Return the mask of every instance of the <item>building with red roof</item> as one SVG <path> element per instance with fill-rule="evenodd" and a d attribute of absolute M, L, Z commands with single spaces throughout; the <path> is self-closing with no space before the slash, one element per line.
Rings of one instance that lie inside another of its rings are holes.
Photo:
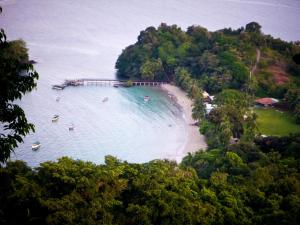
<path fill-rule="evenodd" d="M 276 99 L 272 98 L 267 98 L 267 97 L 265 98 L 260 98 L 255 100 L 255 103 L 259 105 L 266 106 L 264 107 L 269 106 L 275 105 L 273 104 L 280 102 Z"/>

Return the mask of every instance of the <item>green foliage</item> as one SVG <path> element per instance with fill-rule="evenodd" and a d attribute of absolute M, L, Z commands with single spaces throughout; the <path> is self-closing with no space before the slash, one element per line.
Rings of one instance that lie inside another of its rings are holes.
<path fill-rule="evenodd" d="M 244 93 L 241 92 L 237 90 L 231 89 L 224 89 L 223 91 L 218 94 L 215 102 L 216 102 L 219 106 L 230 105 L 237 108 L 237 109 L 244 110 L 248 108 L 249 106 L 249 96 L 248 96 Z"/>
<path fill-rule="evenodd" d="M 0 208 L 2 224 L 179 224 L 288 224 L 295 225 L 299 223 L 300 201 L 299 159 L 300 136 L 295 135 L 290 137 L 257 139 L 254 144 L 249 142 L 241 142 L 228 148 L 196 152 L 185 157 L 179 166 L 176 162 L 157 160 L 142 164 L 130 164 L 119 160 L 112 156 L 105 156 L 105 165 L 98 165 L 64 157 L 55 162 L 45 162 L 35 169 L 30 168 L 20 161 L 10 162 L 4 167 L 0 168 Z"/>
<path fill-rule="evenodd" d="M 221 150 L 212 150 L 205 152 L 198 152 L 184 158 L 181 164 L 185 167 L 194 167 L 206 188 L 202 192 L 206 200 L 212 202 L 219 202 L 215 205 L 219 211 L 222 211 L 222 217 L 218 219 L 219 224 L 225 223 L 234 224 L 295 224 L 299 223 L 299 216 L 294 217 L 292 212 L 300 210 L 298 203 L 299 195 L 299 178 L 294 178 L 300 174 L 295 160 L 299 162 L 299 155 L 286 151 L 291 142 L 296 142 L 299 149 L 299 136 L 288 137 L 274 139 L 273 142 L 271 138 L 256 143 L 259 145 L 243 142 L 231 146 L 224 155 Z M 267 155 L 260 150 L 266 149 L 274 152 Z M 287 204 L 291 197 L 295 203 Z M 205 179 L 209 177 L 209 182 Z M 287 208 L 292 211 L 286 211 Z M 236 220 L 237 216 L 240 219 Z"/>
<path fill-rule="evenodd" d="M 233 88 L 239 89 L 243 87 L 243 84 L 248 81 L 249 72 L 246 66 L 236 57 L 235 57 L 233 53 L 226 51 L 219 54 L 219 59 L 226 69 L 230 71 L 229 73 L 231 74 L 232 78 L 230 85 Z"/>
<path fill-rule="evenodd" d="M 255 32 L 260 33 L 261 31 L 261 27 L 258 23 L 254 22 L 250 22 L 252 23 L 248 23 L 246 26 L 245 31 L 248 32 Z"/>
<path fill-rule="evenodd" d="M 192 26 L 185 32 L 176 26 L 169 26 L 162 24 L 156 30 L 153 26 L 148 28 L 139 35 L 137 43 L 126 48 L 119 57 L 116 64 L 117 72 L 119 76 L 129 78 L 141 78 L 172 81 L 177 80 L 176 72 L 180 67 L 185 68 L 189 71 L 191 78 L 202 79 L 206 73 L 211 78 L 218 82 L 218 87 L 205 85 L 204 87 L 210 91 L 215 92 L 224 87 L 229 87 L 240 88 L 247 82 L 248 74 L 248 67 L 234 54 L 229 53 L 226 46 L 230 46 L 237 48 L 241 44 L 238 38 L 218 33 L 211 33 L 204 28 L 199 26 Z M 159 72 L 160 76 L 155 76 L 155 72 Z M 157 64 L 158 60 L 162 64 Z"/>
<path fill-rule="evenodd" d="M 185 32 L 175 25 L 169 26 L 165 24 L 161 24 L 158 28 L 150 27 L 141 32 L 136 43 L 127 47 L 118 58 L 116 66 L 118 76 L 127 78 L 136 79 L 144 78 L 149 79 L 162 80 L 172 82 L 178 80 L 178 71 L 184 69 L 188 71 L 190 77 L 196 80 L 201 88 L 213 94 L 221 92 L 224 89 L 230 88 L 245 91 L 250 91 L 260 96 L 266 96 L 278 98 L 282 98 L 289 88 L 287 85 L 279 85 L 274 83 L 274 74 L 269 71 L 269 67 L 275 64 L 280 64 L 286 72 L 288 77 L 289 75 L 297 76 L 300 67 L 291 60 L 291 56 L 300 52 L 300 47 L 295 44 L 286 42 L 261 33 L 261 26 L 255 22 L 251 22 L 244 27 L 234 30 L 227 28 L 214 32 L 210 32 L 206 29 L 200 26 L 190 26 Z M 249 80 L 250 71 L 253 71 L 252 80 Z M 160 61 L 162 65 L 154 63 Z M 155 75 L 157 71 L 160 75 Z"/>
<path fill-rule="evenodd" d="M 291 111 L 292 109 L 294 117 L 297 123 L 300 124 L 300 88 L 290 88 L 286 93 L 284 97 L 284 100 L 288 106 Z"/>
<path fill-rule="evenodd" d="M 159 79 L 162 75 L 163 71 L 162 63 L 160 59 L 159 59 L 155 61 L 150 61 L 148 60 L 142 65 L 140 69 L 141 77 L 144 80 L 149 80 L 151 81 L 155 79 Z"/>
<path fill-rule="evenodd" d="M 284 99 L 286 103 L 287 103 L 291 110 L 293 110 L 298 106 L 296 105 L 300 105 L 300 88 L 292 88 L 290 89 L 289 89 L 285 95 L 285 98 Z"/>
<path fill-rule="evenodd" d="M 280 111 L 273 109 L 265 109 L 261 108 L 263 109 L 255 109 L 255 113 L 257 114 L 257 124 L 259 131 L 261 134 L 270 135 L 274 135 L 283 136 L 288 135 L 292 133 L 299 133 L 300 131 L 300 125 L 296 123 L 296 119 L 294 115 L 288 112 Z"/>
<path fill-rule="evenodd" d="M 133 85 L 133 81 L 129 80 L 128 80 L 122 85 L 125 87 L 132 87 Z"/>
<path fill-rule="evenodd" d="M 32 90 L 36 85 L 36 79 L 38 79 L 38 74 L 34 69 L 28 58 L 27 48 L 25 46 L 25 42 L 21 40 L 15 41 L 7 41 L 3 29 L 1 29 L 0 36 L 0 122 L 3 129 L 0 134 L 0 162 L 5 162 L 10 156 L 10 154 L 13 150 L 22 140 L 25 135 L 34 130 L 33 124 L 28 123 L 24 112 L 18 105 L 13 103 L 15 99 L 21 99 L 24 94 Z"/>
<path fill-rule="evenodd" d="M 201 121 L 204 119 L 206 111 L 205 110 L 203 102 L 203 98 L 202 94 L 197 95 L 194 99 L 194 101 L 193 106 L 194 106 L 192 110 L 192 115 L 193 119 Z"/>
<path fill-rule="evenodd" d="M 225 89 L 217 95 L 215 102 L 218 107 L 214 108 L 208 115 L 208 119 L 210 123 L 214 124 L 214 126 L 210 126 L 210 129 L 206 131 L 208 139 L 208 143 L 211 148 L 218 147 L 226 147 L 230 142 L 230 137 L 238 138 L 242 138 L 246 140 L 252 140 L 256 132 L 256 115 L 249 110 L 249 106 L 250 100 L 249 96 L 239 91 L 230 89 Z"/>
<path fill-rule="evenodd" d="M 187 170 L 179 169 L 175 163 L 164 161 L 155 161 L 140 165 L 124 163 L 111 156 L 106 156 L 105 165 L 97 166 L 91 163 L 62 158 L 57 163 L 49 162 L 43 163 L 39 168 L 33 170 L 18 162 L 8 164 L 6 168 L 0 169 L 0 178 L 6 180 L 1 186 L 0 198 L 1 202 L 0 209 L 2 214 L 1 223 L 32 224 L 36 222 L 40 224 L 196 224 L 204 220 L 205 208 L 201 207 L 199 199 L 198 179 L 193 170 Z M 15 216 L 11 217 L 16 210 Z"/>

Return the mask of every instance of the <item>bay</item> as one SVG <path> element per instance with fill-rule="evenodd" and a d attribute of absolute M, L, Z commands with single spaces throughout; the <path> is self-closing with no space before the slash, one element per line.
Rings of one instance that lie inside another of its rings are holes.
<path fill-rule="evenodd" d="M 26 41 L 31 58 L 38 62 L 35 66 L 40 75 L 37 90 L 27 94 L 19 103 L 25 111 L 29 121 L 36 125 L 36 132 L 27 136 L 24 141 L 16 150 L 13 159 L 22 159 L 32 166 L 36 166 L 41 162 L 64 156 L 92 161 L 96 163 L 102 163 L 105 155 L 110 154 L 131 162 L 144 162 L 158 158 L 175 159 L 186 143 L 186 125 L 182 114 L 163 92 L 155 89 L 141 87 L 128 89 L 92 86 L 69 88 L 61 92 L 52 90 L 51 85 L 63 82 L 64 79 L 75 78 L 115 78 L 114 65 L 118 56 L 125 47 L 135 42 L 140 31 L 149 26 L 157 26 L 162 22 L 169 24 L 176 24 L 184 29 L 193 24 L 201 25 L 212 31 L 227 27 L 238 28 L 254 20 L 262 25 L 264 33 L 290 41 L 300 40 L 300 2 L 296 0 L 203 0 L 199 1 L 193 0 L 154 0 L 150 1 L 130 0 L 125 1 L 113 0 L 88 0 L 84 1 L 58 0 L 0 0 L 3 12 L 0 16 L 0 27 L 4 28 L 10 40 L 22 38 Z M 35 152 L 31 151 L 31 143 L 37 140 L 42 143 L 41 149 Z M 51 119 L 54 114 L 60 114 L 58 123 L 52 123 Z M 69 123 L 74 123 L 75 129 L 72 133 L 68 129 Z M 144 95 L 148 95 L 152 98 L 145 104 L 143 100 Z M 101 102 L 104 97 L 110 98 L 106 103 Z M 62 99 L 58 102 L 54 101 L 58 96 Z"/>

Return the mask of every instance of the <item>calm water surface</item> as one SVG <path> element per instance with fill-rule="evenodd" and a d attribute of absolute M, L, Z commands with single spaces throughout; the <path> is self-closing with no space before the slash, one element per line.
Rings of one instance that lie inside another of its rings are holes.
<path fill-rule="evenodd" d="M 145 88 L 118 89 L 92 86 L 67 89 L 61 92 L 50 90 L 51 85 L 62 82 L 65 78 L 115 78 L 114 64 L 122 49 L 135 42 L 139 32 L 149 26 L 157 26 L 162 22 L 179 25 L 184 29 L 193 24 L 199 24 L 213 31 L 225 27 L 237 28 L 253 21 L 259 22 L 263 27 L 263 32 L 287 40 L 300 40 L 300 1 L 296 0 L 204 0 L 200 1 L 192 0 L 154 0 L 150 1 L 130 0 L 126 1 L 112 0 L 87 0 L 83 1 L 59 0 L 0 0 L 4 12 L 0 17 L 0 27 L 4 28 L 10 40 L 21 38 L 27 42 L 31 58 L 37 61 L 36 68 L 40 75 L 37 90 L 26 95 L 20 104 L 24 109 L 29 120 L 36 125 L 36 133 L 28 135 L 16 151 L 14 158 L 26 160 L 29 165 L 36 166 L 43 161 L 52 160 L 65 155 L 98 163 L 103 162 L 104 156 L 110 154 L 131 162 L 144 162 L 158 158 L 177 158 L 182 155 L 181 150 L 186 140 L 185 124 L 180 111 L 170 102 L 165 94 L 155 89 Z M 37 140 L 42 143 L 42 148 L 35 152 L 31 151 L 31 143 Z M 56 123 L 51 122 L 52 114 L 59 114 L 61 119 Z M 76 125 L 73 132 L 68 132 L 68 125 L 72 122 Z M 146 105 L 143 101 L 144 94 L 152 97 Z M 58 104 L 55 100 L 58 95 L 62 98 Z M 107 96 L 109 100 L 103 104 L 102 99 Z"/>

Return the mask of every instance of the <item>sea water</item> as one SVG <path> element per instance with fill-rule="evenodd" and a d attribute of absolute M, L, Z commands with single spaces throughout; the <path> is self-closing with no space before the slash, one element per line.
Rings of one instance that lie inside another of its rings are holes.
<path fill-rule="evenodd" d="M 114 65 L 118 56 L 125 47 L 136 42 L 139 32 L 149 26 L 157 26 L 162 22 L 169 24 L 176 24 L 184 29 L 193 24 L 202 25 L 212 31 L 226 27 L 238 28 L 254 20 L 262 25 L 263 32 L 289 41 L 300 39 L 300 2 L 296 0 L 198 0 L 154 0 L 150 1 L 130 0 L 125 1 L 115 0 L 87 0 L 83 1 L 61 0 L 0 0 L 3 12 L 0 16 L 0 27 L 5 29 L 9 40 L 22 38 L 26 41 L 31 59 L 39 62 L 34 66 L 40 75 L 37 89 L 25 95 L 21 102 L 18 102 L 25 111 L 29 121 L 35 124 L 36 132 L 28 135 L 15 151 L 12 158 L 25 160 L 30 166 L 36 166 L 41 162 L 65 156 L 102 163 L 105 155 L 109 154 L 131 162 L 144 162 L 159 158 L 175 159 L 181 152 L 186 141 L 186 125 L 179 109 L 169 100 L 167 95 L 155 88 L 137 87 L 128 89 L 108 87 L 90 86 L 66 88 L 62 91 L 51 90 L 51 85 L 60 83 L 69 78 L 115 78 Z M 31 151 L 31 143 L 35 141 L 41 141 L 42 147 L 37 151 Z M 54 114 L 60 114 L 59 120 L 53 124 L 51 120 Z M 72 122 L 75 127 L 74 132 L 67 129 Z M 151 97 L 146 104 L 143 99 L 146 94 Z M 108 101 L 102 102 L 104 97 L 108 97 Z M 59 95 L 60 101 L 55 101 Z"/>
<path fill-rule="evenodd" d="M 78 87 L 69 87 L 61 91 L 57 91 L 49 89 L 35 91 L 25 96 L 21 103 L 29 120 L 35 124 L 36 132 L 28 135 L 16 151 L 14 158 L 25 160 L 32 165 L 48 160 L 54 160 L 63 156 L 68 156 L 77 159 L 82 159 L 99 163 L 103 162 L 105 155 L 111 155 L 130 162 L 146 162 L 153 159 L 160 158 L 176 159 L 176 155 L 180 155 L 186 139 L 185 125 L 180 109 L 160 90 L 156 88 L 139 87 L 127 88 L 120 88 L 92 86 L 82 86 Z M 37 140 L 42 143 L 42 147 L 37 151 L 31 151 L 31 143 Z M 60 115 L 58 121 L 52 123 L 52 117 L 56 114 Z M 144 102 L 144 95 L 150 96 L 150 101 Z M 69 130 L 70 124 L 74 124 L 74 131 Z M 61 100 L 56 101 L 57 97 Z"/>

